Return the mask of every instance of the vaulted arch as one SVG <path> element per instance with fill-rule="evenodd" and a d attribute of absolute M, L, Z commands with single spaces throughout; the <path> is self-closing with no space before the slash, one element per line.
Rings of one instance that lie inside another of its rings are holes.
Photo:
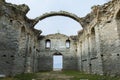
<path fill-rule="evenodd" d="M 46 13 L 44 14 L 39 17 L 39 20 L 42 20 L 48 17 L 55 16 L 65 16 L 71 18 L 76 21 L 79 22 L 80 22 L 80 20 L 78 16 L 72 13 L 70 13 L 65 11 L 53 12 L 55 11 L 48 13 Z"/>
<path fill-rule="evenodd" d="M 36 18 L 37 21 L 40 21 L 49 17 L 56 16 L 63 16 L 68 17 L 76 21 L 82 26 L 81 22 L 81 18 L 76 15 L 75 14 L 64 11 L 57 11 L 59 12 L 51 11 L 53 12 L 46 13 Z M 36 23 L 37 23 L 37 22 L 36 21 Z"/>

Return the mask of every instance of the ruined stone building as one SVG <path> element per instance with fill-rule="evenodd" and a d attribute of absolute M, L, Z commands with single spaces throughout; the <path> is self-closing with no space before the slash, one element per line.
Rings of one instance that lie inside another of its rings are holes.
<path fill-rule="evenodd" d="M 52 34 L 45 36 L 44 35 L 41 39 L 40 37 L 40 46 L 41 44 L 40 49 L 40 51 L 39 56 L 40 56 L 38 60 L 40 61 L 38 61 L 39 63 L 39 68 L 40 72 L 42 70 L 53 70 L 53 55 L 62 55 L 63 57 L 63 70 L 76 70 L 77 68 L 77 62 L 76 47 L 77 47 L 76 44 L 76 38 L 74 38 L 74 36 L 69 37 L 65 35 L 58 33 L 54 34 Z M 46 43 L 49 41 L 51 45 L 50 46 L 46 46 L 45 42 Z M 67 46 L 68 45 L 65 43 L 71 44 Z M 42 61 L 43 59 L 43 63 Z M 42 67 L 41 65 L 42 63 Z"/>
<path fill-rule="evenodd" d="M 24 5 L 17 5 L 9 3 L 6 3 L 5 0 L 0 0 L 0 74 L 8 75 L 12 75 L 22 73 L 36 72 L 40 71 L 49 70 L 53 70 L 53 55 L 62 55 L 63 57 L 63 70 L 77 70 L 82 71 L 87 73 L 105 75 L 120 75 L 120 0 L 113 0 L 103 5 L 93 6 L 92 9 L 91 13 L 84 17 L 79 17 L 74 14 L 67 12 L 64 11 L 54 12 L 47 13 L 34 19 L 29 19 L 25 16 L 29 10 L 28 6 L 23 4 Z M 63 34 L 58 33 L 46 35 L 47 36 L 39 35 L 43 32 L 40 30 L 35 29 L 34 26 L 40 21 L 46 18 L 53 16 L 65 16 L 75 20 L 76 21 L 81 24 L 83 29 L 78 32 L 78 35 L 72 36 L 67 36 Z"/>

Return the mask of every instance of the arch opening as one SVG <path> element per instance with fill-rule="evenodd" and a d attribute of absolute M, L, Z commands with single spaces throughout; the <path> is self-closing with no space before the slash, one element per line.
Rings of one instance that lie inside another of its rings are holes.
<path fill-rule="evenodd" d="M 54 12 L 53 10 L 52 12 L 49 13 L 46 13 L 36 18 L 37 21 L 39 21 L 39 23 L 37 23 L 37 25 L 35 26 L 36 29 L 39 29 L 42 30 L 43 33 L 42 33 L 42 35 L 47 35 L 47 34 L 54 34 L 54 33 L 59 32 L 61 33 L 62 32 L 63 35 L 64 34 L 67 33 L 66 35 L 69 35 L 70 36 L 70 35 L 77 35 L 77 32 L 82 29 L 83 27 L 82 27 L 82 24 L 80 23 L 81 22 L 81 18 L 78 17 L 77 15 L 65 11 L 58 11 L 58 12 Z M 64 28 L 68 27 L 68 29 L 71 29 L 71 26 L 72 28 L 74 27 L 74 30 L 72 29 L 71 31 L 70 30 L 67 31 L 72 32 L 71 34 L 69 34 L 66 31 L 63 31 L 64 29 L 61 28 L 61 27 L 63 27 L 63 24 L 64 24 Z M 60 28 L 56 30 L 56 28 Z M 52 33 L 54 31 L 54 33 Z M 56 19 L 56 18 L 58 18 Z M 61 27 L 60 26 L 61 25 Z M 50 27 L 52 27 L 50 28 Z M 53 28 L 53 27 L 55 27 Z M 73 30 L 73 32 L 72 31 Z M 78 30 L 76 31 L 76 30 Z M 68 19 L 69 19 L 69 20 Z M 73 20 L 73 21 L 72 20 Z M 72 22 L 71 21 L 72 21 Z M 61 22 L 61 23 L 60 23 Z M 66 23 L 65 22 L 66 22 Z M 58 23 L 58 24 L 57 24 Z M 55 30 L 56 30 L 56 31 Z M 76 33 L 75 33 L 76 32 Z M 72 34 L 73 33 L 73 34 Z"/>
<path fill-rule="evenodd" d="M 77 22 L 74 20 L 67 17 L 59 16 L 51 16 L 53 17 L 49 17 L 39 22 L 35 27 L 37 29 L 43 30 L 41 31 L 44 32 L 40 35 L 45 35 L 57 33 L 61 33 L 67 35 L 68 36 L 73 35 L 77 35 L 78 31 L 82 29 L 81 25 Z"/>

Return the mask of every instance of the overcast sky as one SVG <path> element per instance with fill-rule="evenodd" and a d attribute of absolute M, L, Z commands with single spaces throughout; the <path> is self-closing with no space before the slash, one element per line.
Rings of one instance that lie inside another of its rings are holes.
<path fill-rule="evenodd" d="M 76 14 L 76 15 L 80 17 L 84 17 L 86 14 L 90 13 L 91 9 L 92 6 L 95 5 L 99 5 L 103 4 L 109 0 L 7 0 L 5 1 L 10 2 L 16 4 L 27 4 L 30 8 L 30 10 L 27 15 L 30 18 L 35 18 L 47 12 L 56 11 L 61 11 L 59 10 L 65 11 Z M 52 17 L 49 17 L 39 22 L 35 27 L 36 28 L 40 30 L 42 30 L 42 34 L 44 34 L 45 35 L 59 32 L 63 34 L 70 35 L 76 35 L 77 33 L 77 31 L 81 30 L 81 27 L 79 23 L 75 21 L 70 18 L 61 16 L 56 16 Z"/>

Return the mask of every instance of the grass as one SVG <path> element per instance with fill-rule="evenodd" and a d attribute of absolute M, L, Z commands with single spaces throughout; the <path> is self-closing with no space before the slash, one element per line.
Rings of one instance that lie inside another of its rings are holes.
<path fill-rule="evenodd" d="M 120 80 L 120 77 L 116 77 L 104 76 L 96 75 L 86 74 L 76 71 L 64 71 L 60 74 L 64 74 L 70 76 L 74 76 L 74 78 L 70 80 Z M 35 79 L 38 77 L 36 75 L 39 73 L 28 73 L 26 74 L 20 74 L 13 77 L 1 78 L 0 79 L 1 80 L 30 80 Z M 57 79 L 52 79 L 55 80 Z M 41 73 L 43 73 L 42 71 Z M 50 78 L 50 80 L 51 80 L 51 79 Z"/>
<path fill-rule="evenodd" d="M 120 77 L 114 77 L 106 76 L 94 75 L 90 74 L 86 74 L 76 71 L 63 71 L 63 75 L 64 74 L 71 76 L 73 76 L 75 77 L 71 80 L 120 80 Z"/>
<path fill-rule="evenodd" d="M 32 73 L 28 73 L 24 74 L 19 74 L 13 77 L 0 78 L 0 80 L 31 80 L 35 78 L 36 78 L 36 74 Z"/>

